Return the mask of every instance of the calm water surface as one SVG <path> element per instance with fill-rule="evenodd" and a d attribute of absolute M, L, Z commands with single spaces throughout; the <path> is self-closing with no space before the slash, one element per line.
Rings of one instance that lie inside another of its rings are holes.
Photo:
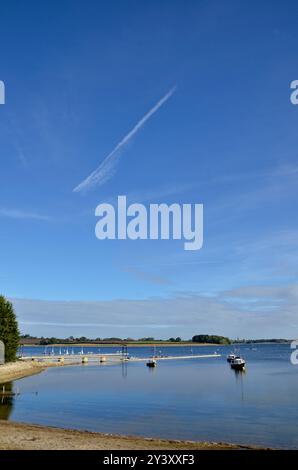
<path fill-rule="evenodd" d="M 246 373 L 238 374 L 229 368 L 225 357 L 232 349 L 227 347 L 209 347 L 193 348 L 193 353 L 212 353 L 216 350 L 224 356 L 218 358 L 160 361 L 155 369 L 148 369 L 144 362 L 112 365 L 83 365 L 49 369 L 42 374 L 22 379 L 8 385 L 21 394 L 0 404 L 0 418 L 24 422 L 113 433 L 181 439 L 221 441 L 254 444 L 286 448 L 298 448 L 298 367 L 290 364 L 290 344 L 242 346 L 241 351 L 247 362 Z M 191 354 L 191 347 L 162 347 L 162 353 L 172 355 Z M 152 354 L 152 348 L 130 348 L 131 355 L 147 357 Z M 43 352 L 45 349 L 27 348 L 26 354 Z M 101 352 L 114 352 L 114 348 L 101 348 Z M 91 351 L 98 352 L 98 348 L 87 348 Z"/>

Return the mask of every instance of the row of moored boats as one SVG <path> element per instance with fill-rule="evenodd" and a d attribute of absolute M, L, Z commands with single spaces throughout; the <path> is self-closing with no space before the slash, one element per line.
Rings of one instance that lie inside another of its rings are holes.
<path fill-rule="evenodd" d="M 237 370 L 244 370 L 245 368 L 246 363 L 244 359 L 237 355 L 233 353 L 232 353 L 227 356 L 227 362 L 229 362 L 231 366 L 232 369 Z M 151 368 L 156 367 L 157 363 L 155 358 L 153 356 L 147 363 L 146 365 Z"/>
<path fill-rule="evenodd" d="M 227 356 L 227 362 L 229 362 L 231 366 L 232 369 L 237 370 L 244 370 L 246 364 L 244 359 L 237 355 L 233 353 L 232 353 Z"/>

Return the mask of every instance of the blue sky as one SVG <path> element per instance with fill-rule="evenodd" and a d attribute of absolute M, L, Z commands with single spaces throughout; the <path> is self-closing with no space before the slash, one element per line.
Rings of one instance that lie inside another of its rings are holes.
<path fill-rule="evenodd" d="M 298 42 L 297 5 L 294 1 L 128 1 L 1 2 L 1 37 L 0 78 L 6 85 L 6 104 L 0 106 L 1 177 L 0 194 L 0 276 L 2 293 L 13 300 L 23 333 L 63 336 L 180 336 L 188 338 L 197 333 L 223 334 L 234 337 L 297 337 L 298 262 L 297 178 L 298 108 L 290 103 L 290 82 L 298 78 L 297 46 Z M 131 201 L 145 203 L 204 203 L 204 246 L 199 252 L 184 251 L 182 241 L 98 241 L 94 235 L 96 206 L 102 202 L 112 201 L 122 193 Z M 138 132 L 123 151 L 110 181 L 84 192 L 74 193 L 73 189 L 96 168 L 130 130 L 174 85 L 177 90 Z"/>

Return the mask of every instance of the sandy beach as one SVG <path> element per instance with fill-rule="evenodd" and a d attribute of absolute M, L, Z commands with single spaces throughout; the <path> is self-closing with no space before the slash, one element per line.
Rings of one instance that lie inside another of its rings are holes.
<path fill-rule="evenodd" d="M 17 423 L 0 420 L 0 450 L 151 450 L 192 450 L 196 449 L 201 450 L 251 450 L 257 448 L 252 446 L 238 445 L 223 443 L 170 440 L 143 438 L 128 436 L 123 436 L 72 430 L 67 430 L 51 427 L 47 427 Z"/>
<path fill-rule="evenodd" d="M 0 383 L 8 382 L 26 377 L 32 375 L 37 374 L 43 371 L 49 367 L 60 367 L 66 365 L 72 365 L 70 364 L 66 364 L 54 362 L 37 362 L 33 361 L 29 362 L 21 361 L 17 361 L 12 363 L 8 363 L 0 366 Z"/>

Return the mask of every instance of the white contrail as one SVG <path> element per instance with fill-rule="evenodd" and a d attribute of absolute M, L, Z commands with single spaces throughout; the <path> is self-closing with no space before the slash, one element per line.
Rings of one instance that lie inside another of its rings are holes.
<path fill-rule="evenodd" d="M 155 106 L 150 109 L 145 115 L 121 141 L 117 145 L 108 155 L 96 169 L 85 179 L 77 186 L 73 190 L 73 192 L 79 192 L 85 189 L 87 189 L 95 185 L 101 185 L 111 178 L 115 171 L 115 166 L 120 156 L 120 152 L 128 143 L 133 137 L 144 125 L 149 118 L 156 113 L 159 108 L 172 96 L 176 89 L 174 86 L 166 95 L 159 100 Z"/>

